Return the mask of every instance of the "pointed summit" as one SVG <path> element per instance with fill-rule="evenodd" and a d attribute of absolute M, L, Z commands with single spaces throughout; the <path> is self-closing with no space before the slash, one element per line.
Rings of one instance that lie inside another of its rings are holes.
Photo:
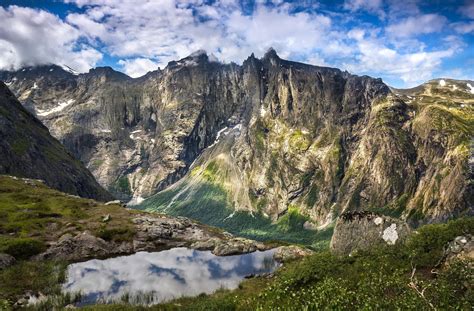
<path fill-rule="evenodd" d="M 277 53 L 273 47 L 270 47 L 266 52 L 264 56 L 264 59 L 271 59 L 275 58 L 276 59 L 280 59 Z"/>

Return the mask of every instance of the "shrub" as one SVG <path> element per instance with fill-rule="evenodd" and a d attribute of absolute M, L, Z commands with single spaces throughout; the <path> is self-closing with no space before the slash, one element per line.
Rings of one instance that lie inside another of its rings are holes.
<path fill-rule="evenodd" d="M 27 259 L 35 255 L 40 253 L 46 249 L 44 242 L 35 239 L 29 238 L 0 238 L 0 253 L 6 253 L 18 259 Z"/>

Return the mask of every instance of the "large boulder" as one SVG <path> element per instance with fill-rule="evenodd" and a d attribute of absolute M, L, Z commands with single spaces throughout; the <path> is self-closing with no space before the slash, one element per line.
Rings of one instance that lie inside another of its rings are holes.
<path fill-rule="evenodd" d="M 293 260 L 308 256 L 314 253 L 314 252 L 308 249 L 294 245 L 289 245 L 291 246 L 281 246 L 277 248 L 274 254 L 274 259 L 279 262 L 282 263 Z"/>
<path fill-rule="evenodd" d="M 347 212 L 343 214 L 338 218 L 330 245 L 331 251 L 336 254 L 343 255 L 349 255 L 355 251 L 362 250 L 367 250 L 375 246 L 383 244 L 394 245 L 405 239 L 410 232 L 409 226 L 402 220 L 380 215 L 370 212 L 363 211 L 361 212 Z"/>

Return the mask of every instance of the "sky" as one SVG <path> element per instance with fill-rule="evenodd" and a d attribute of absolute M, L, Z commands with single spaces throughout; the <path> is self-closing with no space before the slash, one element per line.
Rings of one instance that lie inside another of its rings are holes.
<path fill-rule="evenodd" d="M 234 62 L 240 64 L 253 52 L 259 58 L 272 46 L 281 58 L 323 66 L 337 67 L 355 74 L 379 77 L 393 87 L 411 87 L 434 78 L 474 79 L 474 0 L 354 0 L 322 1 L 300 0 L 292 1 L 274 0 L 42 0 L 0 0 L 0 70 L 16 70 L 22 67 L 44 64 L 66 65 L 82 73 L 95 66 L 110 66 L 133 77 L 138 77 L 150 71 L 165 67 L 169 61 L 183 58 L 197 50 L 204 49 L 224 63 Z"/>

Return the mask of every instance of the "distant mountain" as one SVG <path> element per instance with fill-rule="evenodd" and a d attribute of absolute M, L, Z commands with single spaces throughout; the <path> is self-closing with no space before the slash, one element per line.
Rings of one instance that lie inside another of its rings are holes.
<path fill-rule="evenodd" d="M 435 80 L 412 90 L 392 90 L 379 79 L 352 75 L 338 69 L 313 66 L 280 59 L 274 50 L 270 50 L 261 60 L 252 55 L 241 65 L 220 63 L 203 52 L 196 53 L 135 80 L 109 68 L 96 68 L 85 74 L 76 75 L 56 66 L 27 68 L 14 72 L 0 72 L 0 78 L 8 84 L 26 107 L 36 114 L 55 136 L 77 157 L 83 161 L 102 185 L 120 198 L 137 202 L 152 195 L 141 207 L 190 216 L 222 227 L 236 218 L 234 211 L 251 212 L 253 216 L 271 220 L 282 230 L 326 228 L 332 225 L 337 215 L 349 210 L 369 210 L 406 219 L 414 224 L 441 221 L 460 215 L 473 214 L 473 202 L 471 137 L 473 132 L 474 98 L 468 81 Z M 233 224 L 235 231 L 242 230 L 241 222 L 251 222 L 246 218 Z"/>
<path fill-rule="evenodd" d="M 4 83 L 0 81 L 0 174 L 5 174 L 42 180 L 49 186 L 68 193 L 80 196 L 104 201 L 112 199 L 111 195 L 104 190 L 95 180 L 91 173 L 62 146 L 60 142 L 51 136 L 47 128 L 36 118 L 22 106 Z"/>

